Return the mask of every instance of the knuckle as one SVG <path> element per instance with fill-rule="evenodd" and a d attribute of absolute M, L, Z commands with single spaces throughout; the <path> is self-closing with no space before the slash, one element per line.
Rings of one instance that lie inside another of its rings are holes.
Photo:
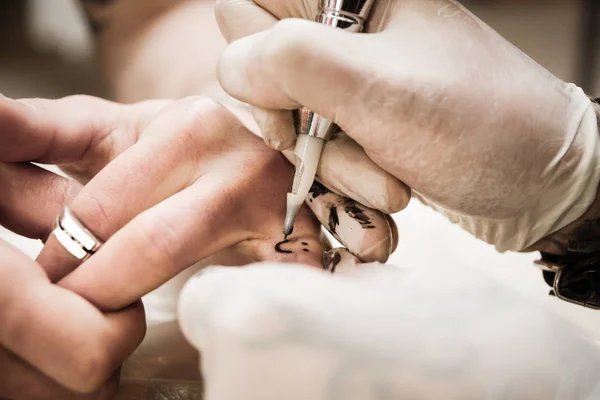
<path fill-rule="evenodd" d="M 175 144 L 177 153 L 189 158 L 195 166 L 199 167 L 202 161 L 216 154 L 222 154 L 225 150 L 235 148 L 241 130 L 245 129 L 240 121 L 223 105 L 211 99 L 200 97 L 190 97 L 180 101 L 172 111 L 171 117 L 177 121 L 177 128 L 170 127 L 171 133 L 170 142 Z"/>
<path fill-rule="evenodd" d="M 83 102 L 95 102 L 98 100 L 92 96 L 88 95 L 80 94 L 74 94 L 76 95 L 71 95 L 63 97 L 58 101 L 66 103 L 68 104 L 73 103 L 75 104 Z"/>
<path fill-rule="evenodd" d="M 222 139 L 226 136 L 223 134 L 224 130 L 233 125 L 237 119 L 221 104 L 209 98 L 197 97 L 184 99 L 181 104 L 185 116 L 186 128 L 179 133 L 195 142 L 202 138 L 204 142 L 217 139 Z"/>
<path fill-rule="evenodd" d="M 191 116 L 198 116 L 203 118 L 218 110 L 222 107 L 218 102 L 210 98 L 201 96 L 191 96 L 181 100 L 180 104 L 184 105 L 184 106 L 189 112 Z"/>
<path fill-rule="evenodd" d="M 306 34 L 306 27 L 307 21 L 295 19 L 285 19 L 278 22 L 271 31 L 265 44 L 264 51 L 265 65 L 279 65 L 282 63 L 289 65 L 295 65 L 306 60 L 314 51 L 311 40 Z"/>
<path fill-rule="evenodd" d="M 136 228 L 132 236 L 136 238 L 133 246 L 135 247 L 142 260 L 146 260 L 150 265 L 160 265 L 160 270 L 152 270 L 156 273 L 160 274 L 169 273 L 176 268 L 176 261 L 179 250 L 181 246 L 181 236 L 172 225 L 171 221 L 163 218 L 158 214 L 152 215 L 152 218 L 147 218 L 145 213 L 133 219 L 132 226 Z"/>
<path fill-rule="evenodd" d="M 90 227 L 91 231 L 102 240 L 106 240 L 106 234 L 111 231 L 111 215 L 113 214 L 108 206 L 108 202 L 90 191 L 82 190 L 71 205 L 71 209 L 74 214 L 86 227 Z"/>

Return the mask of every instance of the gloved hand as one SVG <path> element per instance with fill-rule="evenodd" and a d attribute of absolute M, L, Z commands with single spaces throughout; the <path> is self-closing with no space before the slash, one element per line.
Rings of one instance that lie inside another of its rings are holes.
<path fill-rule="evenodd" d="M 280 149 L 290 147 L 295 139 L 289 111 L 303 105 L 336 122 L 376 164 L 410 187 L 419 197 L 476 236 L 495 245 L 498 250 L 524 250 L 548 235 L 576 221 L 593 205 L 600 179 L 598 121 L 592 104 L 582 90 L 555 77 L 454 1 L 390 0 L 377 2 L 369 29 L 380 33 L 352 34 L 295 18 L 315 18 L 319 1 L 277 0 L 236 1 L 222 0 L 217 12 L 221 28 L 231 44 L 222 57 L 219 67 L 220 82 L 228 93 L 259 108 L 257 120 L 270 144 Z M 325 150 L 320 176 L 326 185 L 336 176 L 348 174 L 329 160 L 337 155 Z M 360 189 L 360 164 L 347 180 L 354 179 L 351 194 L 339 187 L 333 188 L 347 195 L 369 196 Z"/>
<path fill-rule="evenodd" d="M 429 269 L 400 269 L 388 266 L 355 267 L 347 252 L 341 251 L 348 262 L 340 262 L 334 275 L 293 265 L 265 264 L 239 269 L 214 268 L 206 270 L 188 281 L 180 297 L 179 319 L 184 335 L 201 353 L 207 400 L 230 400 L 243 398 L 249 400 L 414 399 L 593 400 L 600 396 L 597 372 L 600 365 L 600 355 L 595 345 L 573 331 L 559 319 L 528 300 L 473 270 L 449 269 L 445 266 Z"/>

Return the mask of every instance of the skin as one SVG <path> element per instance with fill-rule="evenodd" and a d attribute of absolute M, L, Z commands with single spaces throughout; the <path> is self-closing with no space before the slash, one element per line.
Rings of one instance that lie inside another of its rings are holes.
<path fill-rule="evenodd" d="M 0 396 L 4 398 L 33 399 L 108 399 L 116 390 L 119 378 L 118 367 L 125 357 L 131 354 L 145 334 L 145 319 L 141 301 L 116 312 L 101 312 L 85 299 L 68 290 L 52 284 L 41 266 L 5 243 L 0 243 L 0 319 L 2 326 L 0 333 Z M 35 206 L 35 200 L 24 198 L 31 206 Z M 43 191 L 33 190 L 40 198 Z"/>
<path fill-rule="evenodd" d="M 306 243 L 307 252 L 277 253 L 272 248 L 281 237 L 280 224 L 284 211 L 285 188 L 291 182 L 293 171 L 281 155 L 268 149 L 224 108 L 206 99 L 192 98 L 176 102 L 151 102 L 132 105 L 121 105 L 83 96 L 57 100 L 30 99 L 17 101 L 5 98 L 0 100 L 0 161 L 0 186 L 3 190 L 0 206 L 0 224 L 28 237 L 48 240 L 37 261 L 33 261 L 5 244 L 1 244 L 0 295 L 0 363 L 3 373 L 0 382 L 0 396 L 20 399 L 41 398 L 107 398 L 114 392 L 118 378 L 117 368 L 142 340 L 145 331 L 144 314 L 139 298 L 194 262 L 228 248 L 231 257 L 235 254 L 239 263 L 269 259 L 298 262 L 320 268 L 323 250 L 318 223 L 306 208 L 299 217 L 294 239 Z M 118 231 L 89 262 L 69 274 L 78 265 L 50 236 L 56 214 L 66 204 L 103 239 L 109 239 L 111 230 Z M 32 165 L 29 161 L 59 163 L 80 180 L 69 180 Z M 170 245 L 169 235 L 176 235 L 179 247 Z M 186 209 L 180 220 L 171 210 Z M 151 155 L 160 148 L 162 157 Z"/>
<path fill-rule="evenodd" d="M 38 345 L 16 347 L 1 341 L 0 365 L 10 379 L 0 382 L 0 397 L 32 398 L 109 399 L 117 388 L 119 372 L 113 373 L 141 340 L 145 327 L 141 307 L 132 307 L 140 297 L 191 264 L 211 254 L 210 262 L 234 266 L 266 259 L 284 262 L 299 262 L 321 268 L 323 251 L 330 248 L 320 233 L 317 220 L 307 209 L 302 211 L 285 253 L 275 251 L 275 244 L 281 240 L 284 199 L 293 171 L 282 156 L 266 148 L 222 106 L 198 97 L 180 101 L 150 101 L 126 106 L 82 96 L 76 96 L 54 101 L 35 99 L 14 100 L 3 98 L 0 107 L 0 125 L 4 126 L 1 142 L 0 187 L 5 188 L 0 204 L 0 224 L 20 234 L 47 242 L 34 267 L 42 270 L 46 284 L 66 291 L 90 308 L 88 312 L 108 316 L 125 314 L 117 326 L 107 325 L 114 334 L 101 334 L 102 330 L 87 332 L 86 338 L 64 335 L 65 343 L 55 347 L 65 361 L 48 363 L 56 354 L 47 352 L 45 337 L 32 341 Z M 219 38 L 210 2 L 132 1 L 84 1 L 95 31 L 98 51 L 106 76 L 119 99 L 130 101 L 153 97 L 176 97 L 204 92 L 222 98 L 223 92 L 214 91 L 216 58 L 225 41 L 205 41 L 202 55 L 186 74 L 181 68 L 174 74 L 169 73 L 173 58 L 188 59 L 192 50 L 164 57 L 177 46 L 167 45 L 178 38 L 194 36 L 188 29 L 203 25 L 208 38 Z M 50 234 L 56 216 L 67 203 L 79 219 L 107 244 L 93 259 L 81 267 Z M 29 315 L 29 319 L 2 317 L 3 327 L 20 326 L 22 330 L 34 328 L 41 322 Z M 64 179 L 30 165 L 30 161 L 58 165 L 75 180 Z M 371 240 L 389 242 L 390 226 L 364 232 Z M 19 316 L 7 306 L 19 292 L 4 290 L 0 311 Z M 72 347 L 73 340 L 85 340 L 87 346 L 111 357 L 93 358 L 94 352 Z M 365 253 L 365 259 L 387 259 L 390 246 Z M 52 317 L 55 325 L 42 330 L 70 329 L 63 318 Z M 30 309 L 48 316 L 53 316 L 41 306 L 31 302 Z M 129 69 L 121 67 L 129 55 L 134 59 Z M 181 21 L 199 16 L 200 24 Z M 145 47 L 158 50 L 148 58 Z M 171 214 L 174 205 L 186 213 Z M 31 204 L 35 199 L 45 199 L 42 205 Z M 169 64 L 158 64 L 157 59 L 169 59 Z M 117 333 L 128 330 L 125 341 Z M 180 83 L 171 80 L 173 76 L 183 77 Z M 152 70 L 148 75 L 140 72 L 145 68 Z M 33 349 L 40 357 L 29 357 Z M 11 259 L 13 252 L 1 253 Z M 156 38 L 169 36 L 164 42 Z"/>

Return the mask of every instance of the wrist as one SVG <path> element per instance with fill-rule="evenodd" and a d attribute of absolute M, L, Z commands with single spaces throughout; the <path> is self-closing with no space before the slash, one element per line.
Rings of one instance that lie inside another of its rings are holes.
<path fill-rule="evenodd" d="M 557 231 L 548 235 L 524 251 L 539 251 L 544 254 L 556 256 L 563 256 L 567 254 L 570 241 L 581 239 L 585 236 L 585 240 L 591 239 L 590 235 L 596 237 L 600 242 L 600 185 L 596 190 L 596 195 L 594 201 L 583 215 L 571 223 Z M 594 107 L 596 111 L 599 134 L 600 132 L 600 98 L 594 101 Z M 592 225 L 597 226 L 596 230 L 591 228 Z"/>

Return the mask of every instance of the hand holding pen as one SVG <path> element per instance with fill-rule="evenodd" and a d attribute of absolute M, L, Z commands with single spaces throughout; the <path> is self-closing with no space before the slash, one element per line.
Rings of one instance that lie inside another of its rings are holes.
<path fill-rule="evenodd" d="M 600 200 L 596 198 L 600 176 L 598 121 L 593 104 L 582 90 L 553 76 L 455 1 L 385 0 L 375 2 L 367 29 L 371 34 L 349 33 L 302 19 L 312 19 L 324 1 L 258 0 L 253 2 L 221 1 L 217 19 L 230 44 L 219 64 L 219 80 L 231 96 L 257 107 L 256 118 L 268 144 L 285 152 L 292 163 L 299 164 L 289 148 L 296 139 L 291 111 L 304 106 L 337 124 L 345 134 L 325 142 L 317 175 L 320 182 L 336 192 L 385 212 L 397 211 L 405 206 L 411 193 L 477 237 L 495 246 L 499 251 L 543 249 L 557 253 L 566 250 L 566 234 L 599 214 Z M 379 180 L 366 178 L 369 171 L 383 170 Z M 243 18 L 248 24 L 234 24 Z"/>

